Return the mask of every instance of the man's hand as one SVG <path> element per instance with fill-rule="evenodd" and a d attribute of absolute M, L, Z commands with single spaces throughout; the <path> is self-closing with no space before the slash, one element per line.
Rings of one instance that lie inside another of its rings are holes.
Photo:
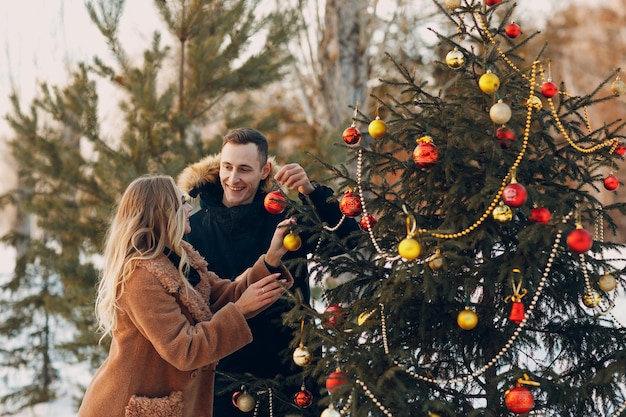
<path fill-rule="evenodd" d="M 274 177 L 277 182 L 291 190 L 297 189 L 300 194 L 307 195 L 313 192 L 315 188 L 310 181 L 303 167 L 296 163 L 291 163 L 281 167 Z"/>

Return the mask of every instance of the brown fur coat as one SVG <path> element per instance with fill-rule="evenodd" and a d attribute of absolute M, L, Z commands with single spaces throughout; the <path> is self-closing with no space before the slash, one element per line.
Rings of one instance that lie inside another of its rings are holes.
<path fill-rule="evenodd" d="M 201 280 L 195 289 L 187 289 L 178 271 L 164 254 L 151 261 L 141 261 L 131 276 L 119 301 L 121 309 L 118 318 L 118 328 L 114 333 L 109 355 L 95 375 L 85 395 L 77 417 L 212 417 L 214 374 L 216 362 L 252 341 L 252 336 L 245 318 L 233 303 L 250 284 L 268 275 L 263 256 L 234 282 L 219 277 L 206 269 L 206 262 L 190 245 L 184 244 L 191 266 L 198 270 Z M 282 277 L 288 279 L 291 285 L 294 281 L 284 267 Z"/>

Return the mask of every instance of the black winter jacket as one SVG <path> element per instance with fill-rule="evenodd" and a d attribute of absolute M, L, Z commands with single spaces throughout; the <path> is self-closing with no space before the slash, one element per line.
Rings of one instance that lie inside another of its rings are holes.
<path fill-rule="evenodd" d="M 185 238 L 208 261 L 208 268 L 222 278 L 235 277 L 252 264 L 267 250 L 277 224 L 285 217 L 286 213 L 274 215 L 264 209 L 263 199 L 271 187 L 270 181 L 278 168 L 274 168 L 268 179 L 260 187 L 254 201 L 250 204 L 228 208 L 222 204 L 223 190 L 219 181 L 219 155 L 213 155 L 189 166 L 178 178 L 178 186 L 191 196 L 200 198 L 200 209 L 190 217 L 192 232 Z M 288 301 L 281 299 L 248 322 L 253 335 L 253 342 L 219 362 L 217 370 L 226 373 L 250 373 L 259 378 L 273 378 L 278 375 L 288 376 L 302 371 L 292 361 L 292 350 L 288 346 L 294 336 L 292 329 L 282 324 L 282 315 L 291 308 Z M 326 201 L 334 193 L 329 187 L 318 185 L 309 197 L 321 219 L 331 226 L 336 225 L 342 216 L 336 201 Z M 309 280 L 306 268 L 290 268 L 295 281 L 292 291 L 299 287 L 306 301 L 310 298 Z M 304 257 L 315 249 L 316 243 L 310 241 L 303 235 L 303 246 L 297 251 L 288 253 L 282 258 Z M 359 228 L 355 219 L 346 218 L 336 233 L 342 238 Z M 219 377 L 215 388 L 220 390 Z M 305 202 L 304 196 L 299 197 Z"/>

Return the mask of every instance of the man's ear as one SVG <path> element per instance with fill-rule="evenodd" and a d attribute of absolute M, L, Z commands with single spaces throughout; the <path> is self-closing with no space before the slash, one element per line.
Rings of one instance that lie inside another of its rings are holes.
<path fill-rule="evenodd" d="M 272 167 L 272 163 L 268 161 L 264 166 L 262 169 L 262 174 L 261 179 L 264 180 L 268 177 L 271 171 Z"/>

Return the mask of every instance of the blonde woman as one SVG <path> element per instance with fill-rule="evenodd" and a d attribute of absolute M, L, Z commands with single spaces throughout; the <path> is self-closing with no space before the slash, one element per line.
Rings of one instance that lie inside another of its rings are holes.
<path fill-rule="evenodd" d="M 206 261 L 182 237 L 191 230 L 189 219 L 191 207 L 170 176 L 143 176 L 131 183 L 122 196 L 108 232 L 104 254 L 105 264 L 99 284 L 96 302 L 96 314 L 103 337 L 112 337 L 109 355 L 96 373 L 86 392 L 78 413 L 78 417 L 211 417 L 214 385 L 214 369 L 217 361 L 251 342 L 252 336 L 246 320 L 269 306 L 279 298 L 285 289 L 293 286 L 293 278 L 280 262 L 286 251 L 281 242 L 291 220 L 286 220 L 278 225 L 266 254 L 234 281 L 223 279 L 208 271 Z"/>

